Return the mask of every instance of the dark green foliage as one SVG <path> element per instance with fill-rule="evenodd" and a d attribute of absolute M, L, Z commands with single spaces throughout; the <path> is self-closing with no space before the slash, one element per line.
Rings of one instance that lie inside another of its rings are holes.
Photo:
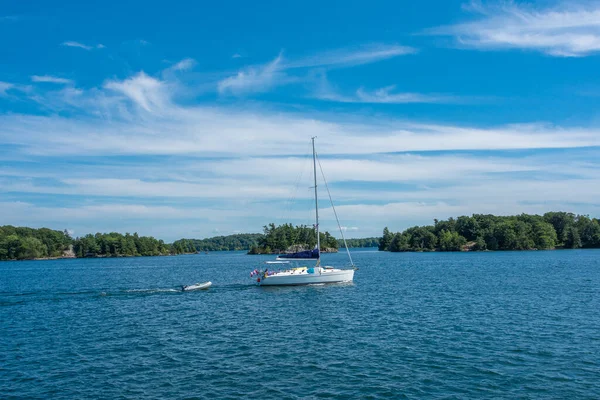
<path fill-rule="evenodd" d="M 479 230 L 479 225 L 478 221 L 474 218 L 469 217 L 465 216 L 460 216 L 462 217 L 457 218 L 456 225 L 456 232 L 460 235 L 464 237 L 468 241 L 475 241 L 477 238 L 477 234 Z"/>
<path fill-rule="evenodd" d="M 409 236 L 409 240 L 408 240 L 410 248 L 416 251 L 432 251 L 436 250 L 437 244 L 437 238 L 434 232 L 434 227 L 430 226 L 420 227 L 416 226 L 407 230 Z"/>
<path fill-rule="evenodd" d="M 435 226 L 413 227 L 401 233 L 392 234 L 386 227 L 379 244 L 379 249 L 396 252 L 403 251 L 450 251 L 473 250 L 522 250 L 564 248 L 600 248 L 600 224 L 597 218 L 591 219 L 587 216 L 563 212 L 548 212 L 544 216 L 523 214 L 515 216 L 500 216 L 476 214 L 470 217 L 463 216 L 442 221 L 434 220 Z"/>
<path fill-rule="evenodd" d="M 391 243 L 394 238 L 394 234 L 390 232 L 390 231 L 386 226 L 383 230 L 383 236 L 382 236 L 380 241 L 379 242 L 379 250 L 387 250 Z"/>
<path fill-rule="evenodd" d="M 439 249 L 442 251 L 461 251 L 462 247 L 466 244 L 466 239 L 457 232 L 455 231 L 448 231 L 444 230 L 440 232 L 439 239 Z"/>
<path fill-rule="evenodd" d="M 223 236 L 219 236 L 206 239 L 181 239 L 173 243 L 174 253 L 178 254 L 199 252 L 206 251 L 223 251 L 248 250 L 255 246 L 257 246 L 259 241 L 263 236 L 262 234 L 234 234 L 236 235 Z"/>
<path fill-rule="evenodd" d="M 2 226 L 0 229 L 0 260 L 19 260 L 61 256 L 63 251 L 67 250 L 72 241 L 67 232 L 52 230 L 46 228 L 36 229 L 24 227 Z"/>
<path fill-rule="evenodd" d="M 298 251 L 304 249 L 313 249 L 316 245 L 316 237 L 314 228 L 305 225 L 295 226 L 291 224 L 285 224 L 277 226 L 272 223 L 264 227 L 264 234 L 259 240 L 256 246 L 250 248 L 249 254 L 260 254 L 283 253 L 289 251 Z M 321 251 L 338 248 L 338 240 L 327 232 L 320 232 Z"/>
<path fill-rule="evenodd" d="M 533 239 L 535 244 L 535 248 L 542 249 L 551 249 L 556 247 L 557 243 L 557 236 L 556 232 L 554 228 L 551 224 L 540 219 L 536 219 L 532 224 L 533 234 Z"/>
<path fill-rule="evenodd" d="M 396 233 L 393 238 L 389 247 L 388 250 L 395 252 L 413 251 L 412 250 L 409 244 L 410 236 L 408 233 Z M 381 251 L 381 246 L 380 249 Z"/>
<path fill-rule="evenodd" d="M 376 237 L 372 237 L 370 238 L 348 239 L 345 240 L 349 248 L 366 248 L 377 247 L 379 246 L 380 238 Z M 338 248 L 344 247 L 344 243 L 342 239 L 338 239 Z"/>
<path fill-rule="evenodd" d="M 393 240 L 394 236 L 389 230 L 386 226 L 383 231 L 383 234 L 379 244 L 378 247 L 380 251 L 388 249 Z"/>
<path fill-rule="evenodd" d="M 73 244 L 75 253 L 77 257 L 112 257 L 135 256 L 150 256 L 167 255 L 171 253 L 171 247 L 163 242 L 152 237 L 138 236 L 137 232 L 132 235 L 128 233 L 124 235 L 113 232 L 103 234 L 101 233 L 91 234 L 75 239 Z"/>

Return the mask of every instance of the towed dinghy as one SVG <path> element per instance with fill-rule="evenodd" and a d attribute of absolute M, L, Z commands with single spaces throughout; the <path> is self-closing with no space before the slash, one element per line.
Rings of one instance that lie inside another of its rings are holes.
<path fill-rule="evenodd" d="M 212 284 L 213 283 L 209 281 L 207 282 L 202 283 L 198 283 L 191 285 L 183 285 L 182 287 L 182 291 L 186 291 L 201 290 L 208 289 Z"/>

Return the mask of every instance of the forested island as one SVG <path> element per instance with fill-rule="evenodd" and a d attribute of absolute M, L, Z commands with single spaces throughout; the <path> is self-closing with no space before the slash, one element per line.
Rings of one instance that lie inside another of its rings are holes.
<path fill-rule="evenodd" d="M 524 250 L 566 248 L 600 248 L 600 224 L 598 219 L 566 212 L 548 212 L 542 216 L 523 214 L 515 216 L 500 216 L 477 214 L 439 221 L 434 219 L 434 225 L 412 227 L 402 232 L 394 233 L 385 228 L 379 244 L 379 250 L 395 252 L 424 251 L 474 251 L 497 250 Z"/>
<path fill-rule="evenodd" d="M 248 254 L 275 254 L 312 249 L 316 247 L 316 238 L 315 229 L 306 225 L 294 226 L 291 224 L 285 224 L 277 226 L 272 223 L 263 227 L 263 235 L 259 238 L 258 243 L 250 248 Z M 338 240 L 327 232 L 320 232 L 319 235 L 322 252 L 336 252 L 338 248 Z"/>
<path fill-rule="evenodd" d="M 524 214 L 513 216 L 500 216 L 477 214 L 444 220 L 434 220 L 434 225 L 416 226 L 394 234 L 386 227 L 381 238 L 347 239 L 348 247 L 377 247 L 382 251 L 400 252 L 419 251 L 465 251 L 600 248 L 600 221 L 596 218 L 564 212 L 549 212 L 541 216 Z M 271 254 L 315 248 L 316 240 L 313 227 L 288 224 L 277 226 L 270 224 L 263 228 L 263 233 L 239 234 L 202 239 L 181 239 L 169 244 L 154 237 L 115 233 L 97 233 L 74 238 L 66 231 L 53 230 L 46 228 L 35 229 L 26 227 L 0 226 L 0 260 L 14 260 L 58 258 L 148 256 L 173 255 L 226 250 L 246 250 L 250 254 Z M 344 244 L 327 232 L 320 232 L 321 252 L 334 252 Z"/>
<path fill-rule="evenodd" d="M 314 247 L 316 242 L 313 228 L 302 226 L 294 227 L 290 224 L 277 227 L 273 224 L 264 227 L 264 233 L 238 234 L 201 239 L 181 239 L 169 244 L 156 238 L 137 234 L 105 233 L 88 234 L 82 237 L 72 238 L 67 231 L 52 230 L 47 228 L 34 229 L 26 227 L 0 226 L 0 260 L 14 260 L 60 258 L 109 257 L 158 256 L 186 254 L 203 252 L 244 250 L 254 254 L 264 254 L 285 251 L 293 245 Z M 322 251 L 337 251 L 338 240 L 326 232 L 321 234 Z M 365 239 L 350 239 L 348 244 L 356 246 L 377 246 L 379 238 L 369 238 Z"/>
<path fill-rule="evenodd" d="M 136 234 L 104 233 L 88 234 L 82 237 L 72 238 L 67 231 L 52 230 L 47 228 L 34 229 L 26 227 L 0 226 L 0 260 L 14 260 L 60 258 L 108 257 L 154 256 L 194 253 L 201 251 L 236 250 L 248 250 L 252 245 L 256 244 L 261 234 L 243 234 L 217 237 L 199 240 L 195 239 L 182 239 L 170 244 L 155 238 Z"/>
<path fill-rule="evenodd" d="M 206 239 L 182 239 L 175 241 L 172 245 L 173 249 L 177 254 L 212 251 L 225 251 L 248 250 L 254 246 L 256 246 L 263 235 L 258 233 L 252 234 L 237 234 L 225 236 L 219 236 Z"/>
<path fill-rule="evenodd" d="M 381 237 L 370 237 L 368 238 L 360 238 L 346 239 L 346 242 L 349 248 L 374 248 L 379 246 L 380 241 Z M 338 248 L 344 247 L 344 243 L 342 239 L 338 239 Z"/>

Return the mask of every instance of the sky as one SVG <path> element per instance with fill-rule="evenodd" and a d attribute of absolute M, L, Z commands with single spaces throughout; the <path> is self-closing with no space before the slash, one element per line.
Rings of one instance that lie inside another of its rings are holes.
<path fill-rule="evenodd" d="M 69 230 L 74 237 L 97 232 L 134 232 L 169 240 L 261 231 L 266 223 L 314 224 L 311 153 L 311 137 L 316 136 L 316 150 L 346 237 L 379 236 L 384 226 L 396 231 L 450 217 L 478 213 L 505 215 L 563 210 L 600 217 L 600 1 L 491 2 L 442 0 L 404 1 L 233 1 L 209 2 L 118 1 L 90 2 L 0 1 L 0 224 Z M 323 179 L 319 181 L 321 228 L 336 234 L 337 227 Z"/>

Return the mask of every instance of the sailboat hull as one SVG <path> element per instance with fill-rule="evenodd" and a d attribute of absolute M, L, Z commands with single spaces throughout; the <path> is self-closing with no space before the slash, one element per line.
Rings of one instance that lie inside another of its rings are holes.
<path fill-rule="evenodd" d="M 265 277 L 261 277 L 259 282 L 257 279 L 258 286 L 282 286 L 303 285 L 318 284 L 333 283 L 348 282 L 353 281 L 354 270 L 325 269 L 320 272 L 312 273 L 298 273 L 284 272 Z"/>

